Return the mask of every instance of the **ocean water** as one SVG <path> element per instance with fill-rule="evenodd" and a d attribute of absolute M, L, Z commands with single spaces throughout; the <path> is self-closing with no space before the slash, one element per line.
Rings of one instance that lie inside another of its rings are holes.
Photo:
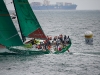
<path fill-rule="evenodd" d="M 45 34 L 51 36 L 55 36 L 61 34 L 69 36 L 72 40 L 72 45 L 70 49 L 69 48 L 70 52 L 66 52 L 62 54 L 54 54 L 36 55 L 32 55 L 28 56 L 22 55 L 0 55 L 0 75 L 100 75 L 100 11 L 98 10 L 92 11 L 94 10 L 88 11 L 90 10 L 77 10 L 75 11 L 34 11 L 39 22 L 44 31 Z M 93 32 L 93 45 L 89 45 L 85 44 L 84 33 L 89 30 Z M 17 25 L 17 21 L 15 19 L 14 21 L 15 25 Z M 0 51 L 6 51 L 6 49 L 0 49 Z"/>

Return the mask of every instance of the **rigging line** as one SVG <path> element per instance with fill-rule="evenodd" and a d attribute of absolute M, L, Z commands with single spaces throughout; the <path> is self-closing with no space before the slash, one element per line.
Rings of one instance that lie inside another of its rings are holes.
<path fill-rule="evenodd" d="M 5 38 L 3 34 L 0 32 L 1 36 L 2 34 L 2 38 L 3 38 L 6 40 L 8 40 L 18 35 L 19 34 L 16 34 L 10 37 L 10 38 L 5 39 Z"/>
<path fill-rule="evenodd" d="M 16 34 L 11 37 L 5 40 L 8 40 L 20 34 L 17 34 L 19 33 Z"/>

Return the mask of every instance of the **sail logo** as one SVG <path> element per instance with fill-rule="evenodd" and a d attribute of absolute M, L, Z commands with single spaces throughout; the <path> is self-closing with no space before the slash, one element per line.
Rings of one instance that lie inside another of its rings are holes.
<path fill-rule="evenodd" d="M 35 36 L 43 36 L 43 34 L 32 34 Z"/>

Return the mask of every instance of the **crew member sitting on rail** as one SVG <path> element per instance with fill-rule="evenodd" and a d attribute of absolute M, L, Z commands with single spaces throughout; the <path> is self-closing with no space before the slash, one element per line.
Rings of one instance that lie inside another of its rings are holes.
<path fill-rule="evenodd" d="M 35 38 L 34 39 L 33 38 L 31 42 L 33 46 L 35 43 L 36 45 L 36 41 Z"/>
<path fill-rule="evenodd" d="M 67 44 L 68 44 L 72 43 L 70 41 L 69 35 L 66 40 Z"/>

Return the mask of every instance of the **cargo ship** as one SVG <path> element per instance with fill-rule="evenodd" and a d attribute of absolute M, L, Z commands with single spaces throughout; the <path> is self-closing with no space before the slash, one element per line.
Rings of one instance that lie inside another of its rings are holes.
<path fill-rule="evenodd" d="M 50 1 L 46 0 L 44 0 L 43 3 L 39 2 L 33 2 L 30 4 L 33 10 L 76 10 L 77 5 L 75 4 L 64 2 L 56 2 L 56 4 L 50 4 Z"/>

